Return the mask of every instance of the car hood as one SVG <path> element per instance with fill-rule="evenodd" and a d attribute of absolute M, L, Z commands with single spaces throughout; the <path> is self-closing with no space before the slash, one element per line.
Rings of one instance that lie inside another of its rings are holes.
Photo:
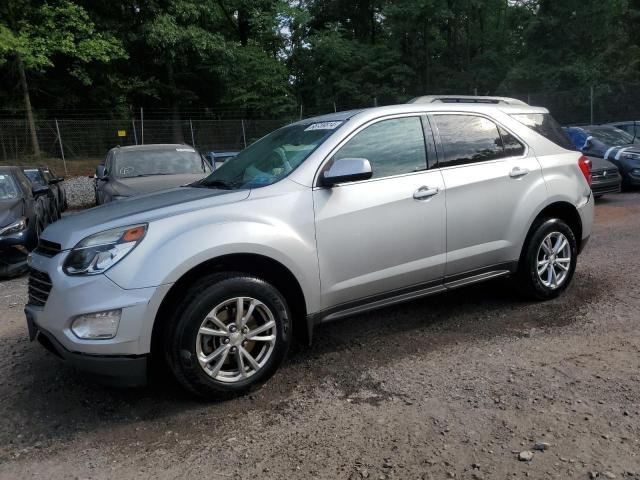
<path fill-rule="evenodd" d="M 625 145 L 620 146 L 611 146 L 607 148 L 602 157 L 606 160 L 619 160 L 624 153 L 640 154 L 640 146 L 634 145 L 635 146 Z"/>
<path fill-rule="evenodd" d="M 217 206 L 244 200 L 249 196 L 250 190 L 226 190 L 190 187 L 180 187 L 172 189 L 138 196 L 128 199 L 116 201 L 75 214 L 67 216 L 47 227 L 43 233 L 41 238 L 61 244 L 63 250 L 70 249 L 86 236 L 113 228 L 129 225 L 148 222 L 188 212 Z"/>
<path fill-rule="evenodd" d="M 15 221 L 23 215 L 23 204 L 21 199 L 16 199 L 14 200 L 0 201 L 0 229 L 7 226 Z"/>
<path fill-rule="evenodd" d="M 206 177 L 208 174 L 197 173 L 199 174 L 154 175 L 152 176 L 125 178 L 116 178 L 111 181 L 112 187 L 116 195 L 125 196 L 130 196 L 158 191 L 189 184 Z"/>
<path fill-rule="evenodd" d="M 592 162 L 591 171 L 615 169 L 618 168 L 612 163 L 607 160 L 598 157 L 588 156 L 589 160 Z"/>

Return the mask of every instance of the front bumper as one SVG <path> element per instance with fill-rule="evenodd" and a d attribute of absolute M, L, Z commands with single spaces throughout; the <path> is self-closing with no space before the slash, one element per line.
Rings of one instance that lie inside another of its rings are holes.
<path fill-rule="evenodd" d="M 605 181 L 594 181 L 591 186 L 592 191 L 594 195 L 603 195 L 609 193 L 617 193 L 621 191 L 621 176 L 617 176 Z"/>
<path fill-rule="evenodd" d="M 47 257 L 34 252 L 29 259 L 30 268 L 48 275 L 52 287 L 43 305 L 27 304 L 24 310 L 43 341 L 52 345 L 57 355 L 76 368 L 93 373 L 102 378 L 118 377 L 132 369 L 137 377 L 140 369 L 146 369 L 146 357 L 150 352 L 153 324 L 161 302 L 171 285 L 127 290 L 120 287 L 105 275 L 85 276 L 69 276 L 63 273 L 62 266 L 68 252 L 64 251 L 52 257 Z M 105 340 L 87 340 L 78 338 L 71 330 L 71 324 L 78 315 L 121 308 L 122 312 L 115 338 Z M 137 382 L 124 382 L 131 385 Z"/>
<path fill-rule="evenodd" d="M 629 170 L 623 173 L 623 184 L 627 186 L 640 186 L 640 175 L 632 173 L 631 170 Z M 637 169 L 639 167 L 635 166 L 634 165 L 634 169 Z"/>
<path fill-rule="evenodd" d="M 93 378 L 103 384 L 121 387 L 132 387 L 145 386 L 147 382 L 147 356 L 107 356 L 91 355 L 67 350 L 52 334 L 43 330 L 38 330 L 35 335 L 39 342 L 48 350 L 59 358 L 65 364 L 88 374 Z"/>

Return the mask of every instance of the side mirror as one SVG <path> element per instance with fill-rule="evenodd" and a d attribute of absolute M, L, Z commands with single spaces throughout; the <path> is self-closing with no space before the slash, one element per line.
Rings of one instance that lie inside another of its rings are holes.
<path fill-rule="evenodd" d="M 105 173 L 106 169 L 104 165 L 98 165 L 96 169 L 96 172 L 95 177 L 99 180 L 105 181 L 107 180 L 107 176 L 106 178 Z"/>
<path fill-rule="evenodd" d="M 58 177 L 56 178 L 57 182 L 62 182 L 64 181 L 64 177 Z"/>
<path fill-rule="evenodd" d="M 328 170 L 321 172 L 320 182 L 322 186 L 331 187 L 340 183 L 350 182 L 368 179 L 372 177 L 372 169 L 369 160 L 362 158 L 343 158 L 334 161 Z"/>
<path fill-rule="evenodd" d="M 34 185 L 32 188 L 32 193 L 34 197 L 38 197 L 44 195 L 46 195 L 50 190 L 51 189 L 47 186 L 41 185 Z"/>

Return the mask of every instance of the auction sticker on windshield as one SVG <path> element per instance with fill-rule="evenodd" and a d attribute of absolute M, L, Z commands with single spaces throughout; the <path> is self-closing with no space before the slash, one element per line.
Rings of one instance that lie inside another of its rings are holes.
<path fill-rule="evenodd" d="M 335 129 L 343 123 L 340 121 L 333 121 L 331 122 L 321 122 L 312 124 L 305 129 L 305 131 L 320 130 L 331 130 Z"/>
<path fill-rule="evenodd" d="M 190 148 L 176 148 L 176 151 L 179 152 L 190 152 L 195 153 L 195 150 Z"/>

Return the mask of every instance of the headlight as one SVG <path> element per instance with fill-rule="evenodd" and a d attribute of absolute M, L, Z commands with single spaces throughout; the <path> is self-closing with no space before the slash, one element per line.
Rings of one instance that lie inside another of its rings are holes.
<path fill-rule="evenodd" d="M 624 157 L 631 160 L 640 160 L 640 154 L 632 153 L 626 153 L 625 152 Z"/>
<path fill-rule="evenodd" d="M 63 270 L 69 275 L 93 275 L 102 273 L 121 260 L 141 242 L 147 231 L 148 224 L 141 224 L 130 226 L 120 227 L 89 236 L 79 242 L 71 251 L 64 263 Z"/>
<path fill-rule="evenodd" d="M 20 232 L 26 230 L 27 226 L 27 220 L 25 217 L 21 217 L 20 219 L 13 223 L 7 226 L 0 229 L 0 236 L 15 234 Z"/>

